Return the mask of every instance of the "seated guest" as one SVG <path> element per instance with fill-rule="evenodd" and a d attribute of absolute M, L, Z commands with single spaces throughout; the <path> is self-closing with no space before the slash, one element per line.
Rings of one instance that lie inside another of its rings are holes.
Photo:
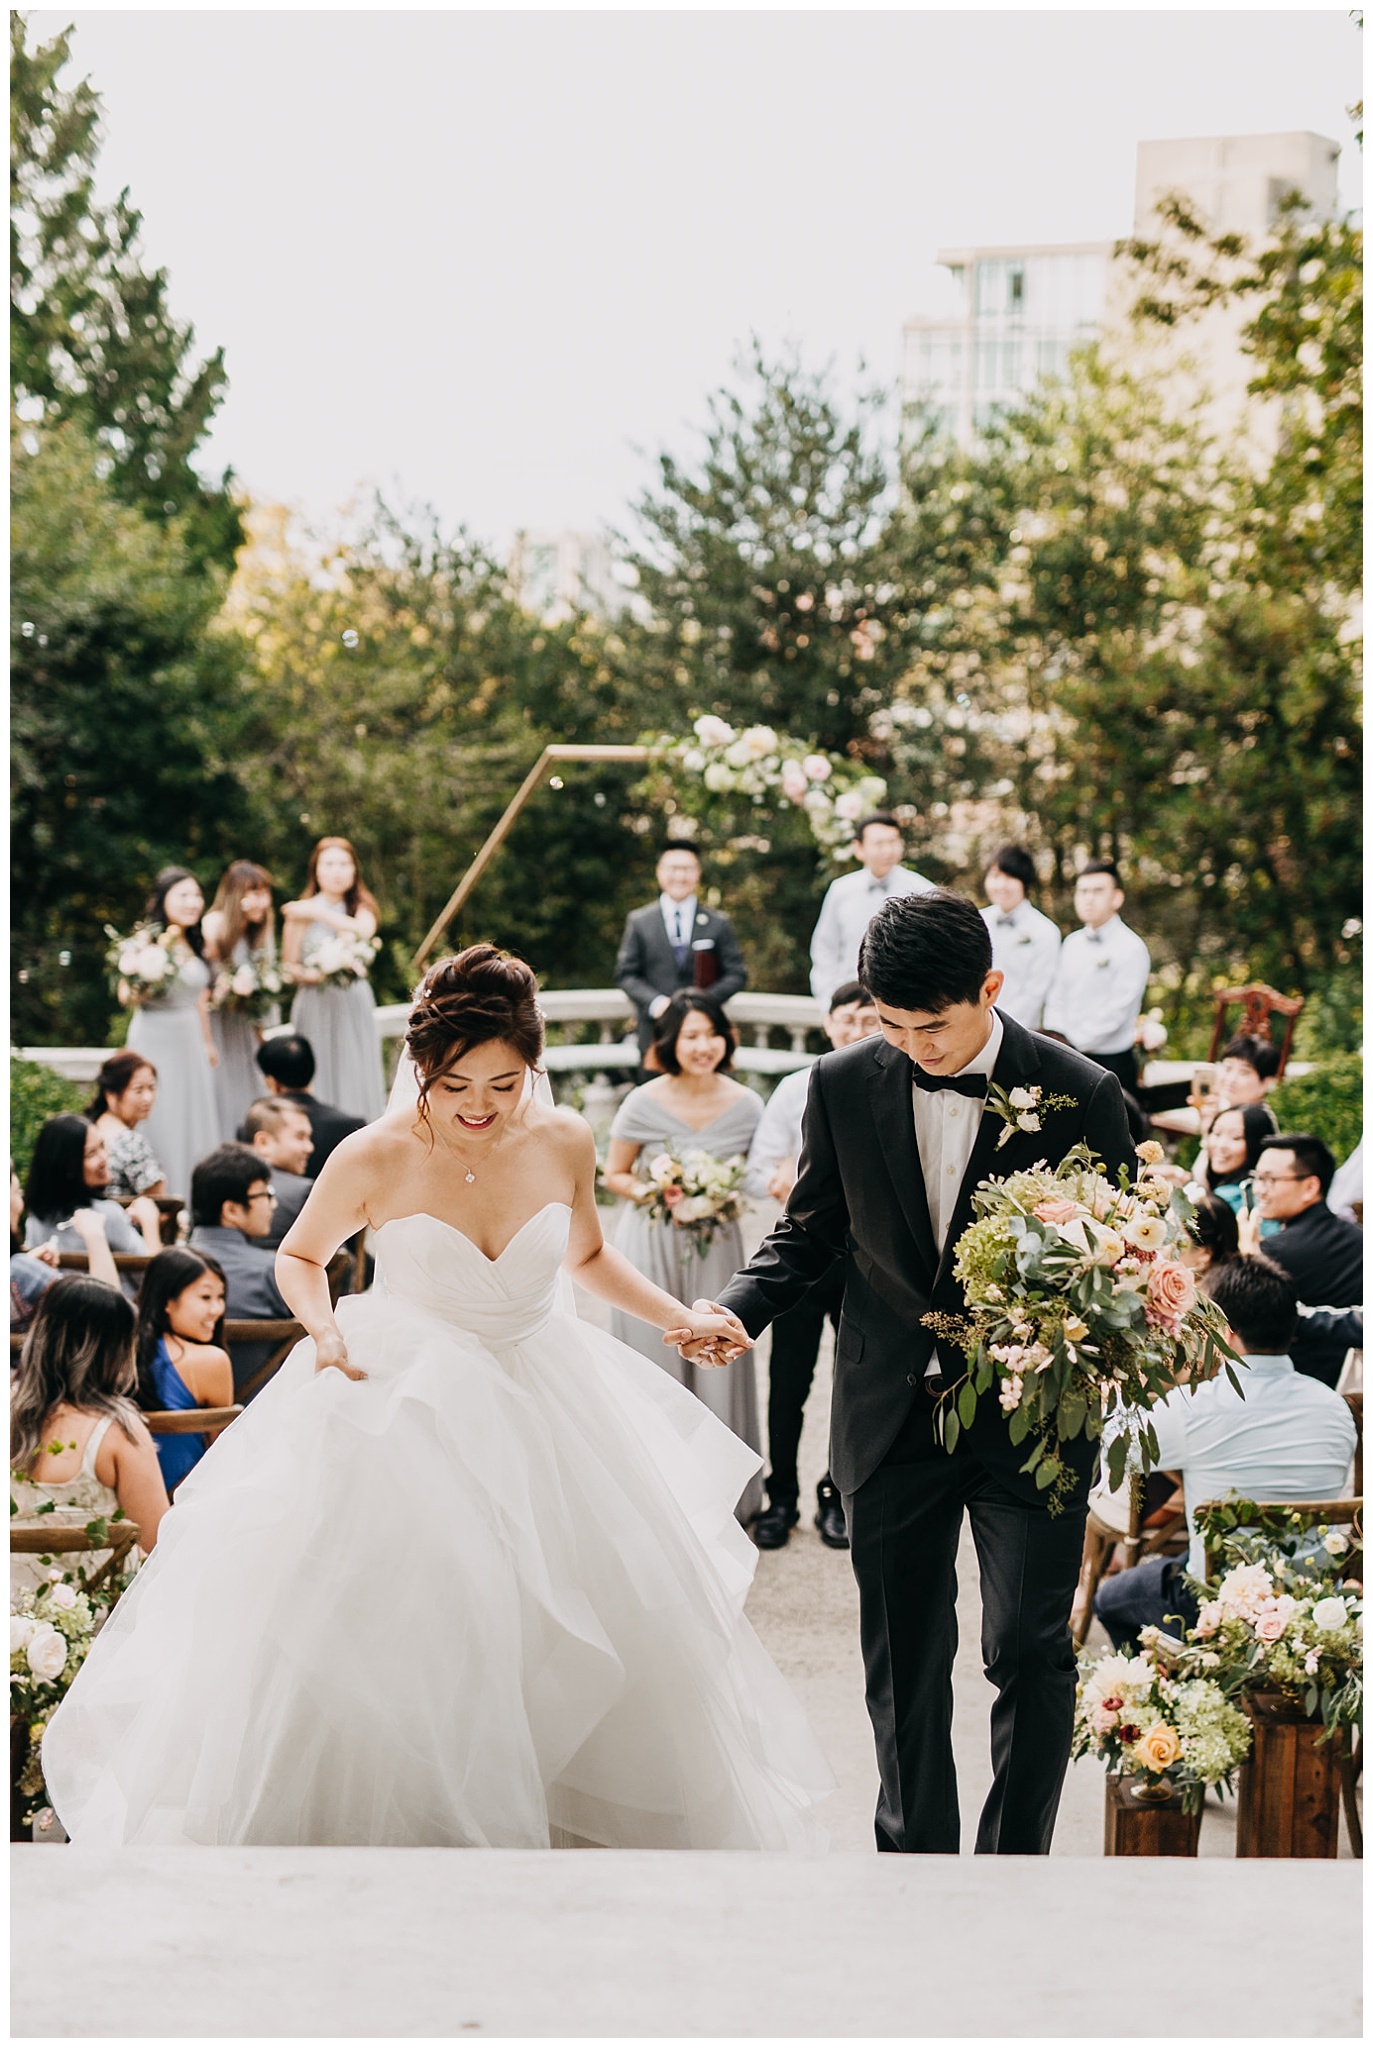
<path fill-rule="evenodd" d="M 1216 1079 L 1215 1102 L 1217 1106 L 1236 1107 L 1262 1103 L 1276 1082 L 1280 1060 L 1278 1048 L 1268 1039 L 1243 1034 L 1234 1038 L 1223 1048 Z"/>
<path fill-rule="evenodd" d="M 10 1332 L 26 1331 L 33 1318 L 40 1298 L 58 1277 L 59 1253 L 51 1243 L 41 1245 L 36 1252 L 22 1250 L 23 1189 L 11 1163 Z M 117 1289 L 121 1283 L 106 1237 L 103 1217 L 87 1207 L 74 1212 L 71 1223 L 87 1253 L 89 1275 Z"/>
<path fill-rule="evenodd" d="M 1301 1328 L 1292 1352 L 1298 1371 L 1336 1386 L 1349 1344 L 1342 1318 L 1307 1314 L 1307 1310 L 1333 1311 L 1358 1308 L 1362 1302 L 1362 1229 L 1334 1215 L 1324 1198 L 1334 1176 L 1334 1158 L 1328 1147 L 1313 1135 L 1278 1133 L 1264 1140 L 1253 1180 L 1260 1217 L 1281 1225 L 1276 1234 L 1263 1239 L 1263 1252 L 1292 1276 L 1303 1311 Z"/>
<path fill-rule="evenodd" d="M 150 1116 L 157 1098 L 157 1073 L 146 1057 L 126 1049 L 109 1055 L 100 1069 L 95 1094 L 85 1113 L 106 1138 L 109 1194 L 120 1199 L 168 1195 L 164 1168 L 138 1127 Z"/>
<path fill-rule="evenodd" d="M 1191 1545 L 1186 1559 L 1151 1558 L 1100 1583 L 1094 1609 L 1117 1649 L 1134 1640 L 1142 1626 L 1193 1625 L 1198 1609 L 1182 1578 L 1204 1574 L 1205 1544 L 1192 1519 L 1197 1504 L 1231 1495 L 1263 1501 L 1336 1499 L 1343 1489 L 1357 1439 L 1353 1417 L 1344 1399 L 1297 1372 L 1289 1350 L 1298 1325 L 1296 1291 L 1285 1273 L 1264 1256 L 1232 1259 L 1207 1279 L 1207 1291 L 1228 1322 L 1227 1341 L 1244 1359 L 1234 1369 L 1243 1391 L 1238 1395 L 1224 1370 L 1196 1388 L 1179 1387 L 1150 1411 L 1159 1445 L 1159 1468 L 1182 1473 Z M 1108 1422 L 1102 1447 L 1119 1432 Z"/>
<path fill-rule="evenodd" d="M 255 1057 L 271 1095 L 294 1102 L 306 1111 L 313 1135 L 313 1148 L 304 1170 L 305 1178 L 316 1179 L 328 1157 L 344 1137 L 363 1127 L 365 1120 L 319 1100 L 309 1091 L 315 1072 L 315 1057 L 308 1040 L 294 1033 L 269 1037 L 258 1047 Z"/>
<path fill-rule="evenodd" d="M 1198 1164 L 1200 1183 L 1237 1212 L 1248 1205 L 1245 1198 L 1257 1167 L 1259 1154 L 1266 1139 L 1274 1134 L 1276 1127 L 1270 1111 L 1261 1102 L 1218 1109 L 1204 1139 Z"/>
<path fill-rule="evenodd" d="M 826 1315 L 837 1330 L 842 1305 L 844 1276 L 842 1260 L 837 1262 L 801 1302 L 776 1318 L 771 1327 L 768 1397 L 768 1505 L 753 1522 L 753 1540 L 760 1549 L 783 1548 L 799 1518 L 799 1482 L 797 1461 L 805 1404 L 814 1376 Z M 806 1068 L 782 1078 L 770 1097 L 750 1143 L 744 1190 L 756 1198 L 768 1196 L 785 1205 L 796 1181 L 810 1071 Z M 870 996 L 856 980 L 834 989 L 823 1028 L 837 1050 L 880 1031 L 880 1019 Z M 839 1550 L 849 1547 L 842 1500 L 827 1470 L 818 1487 L 816 1525 L 825 1545 Z"/>
<path fill-rule="evenodd" d="M 227 1407 L 233 1403 L 232 1367 L 222 1342 L 226 1302 L 226 1280 L 216 1261 L 185 1246 L 165 1250 L 152 1260 L 144 1273 L 138 1304 L 137 1359 L 137 1400 L 144 1411 L 172 1411 Z M 175 1434 L 155 1438 L 158 1459 L 169 1495 L 203 1455 L 209 1440 L 205 1434 Z"/>
<path fill-rule="evenodd" d="M 275 1197 L 271 1179 L 259 1155 L 247 1146 L 231 1142 L 199 1162 L 193 1171 L 191 1197 L 193 1227 L 189 1242 L 193 1250 L 212 1255 L 224 1274 L 229 1319 L 289 1319 L 292 1313 L 277 1287 L 274 1271 L 275 1255 L 260 1243 L 269 1228 Z M 231 1346 L 235 1398 L 272 1353 L 273 1345 L 265 1342 Z"/>
<path fill-rule="evenodd" d="M 1032 857 L 1026 847 L 1008 843 L 997 850 L 984 880 L 989 903 L 981 913 L 992 937 L 993 967 L 1005 977 L 995 1006 L 1035 1032 L 1040 1029 L 1045 1001 L 1053 980 L 1061 944 L 1060 929 L 1029 901 L 1029 893 L 1036 886 L 1037 876 Z"/>
<path fill-rule="evenodd" d="M 58 1253 L 86 1250 L 83 1234 L 75 1225 L 76 1210 L 90 1210 L 101 1220 L 106 1241 L 111 1252 L 129 1255 L 152 1255 L 161 1249 L 160 1216 L 153 1200 L 142 1196 L 127 1209 L 103 1194 L 107 1179 L 107 1155 L 104 1135 L 82 1115 L 62 1114 L 46 1119 L 36 1140 L 25 1190 L 26 1209 L 25 1250 L 50 1245 Z M 132 1298 L 137 1288 L 131 1285 L 125 1288 Z"/>
<path fill-rule="evenodd" d="M 11 1386 L 11 1498 L 19 1517 L 50 1516 L 55 1526 L 81 1526 L 119 1511 L 137 1525 L 143 1552 L 152 1550 L 168 1500 L 152 1439 L 135 1406 L 135 1312 L 120 1291 L 87 1275 L 67 1274 L 56 1280 L 40 1301 Z M 37 1585 L 47 1573 L 37 1558 L 13 1558 L 10 1587 Z"/>
<path fill-rule="evenodd" d="M 312 1156 L 314 1141 L 309 1116 L 300 1104 L 285 1097 L 269 1096 L 252 1103 L 239 1134 L 270 1170 L 276 1198 L 268 1231 L 260 1241 L 262 1248 L 275 1251 L 300 1212 L 314 1184 L 304 1171 Z"/>
<path fill-rule="evenodd" d="M 1212 1274 L 1229 1261 L 1239 1256 L 1239 1235 L 1237 1218 L 1231 1207 L 1216 1195 L 1202 1194 L 1195 1204 L 1195 1212 L 1188 1227 L 1190 1243 L 1181 1248 L 1180 1257 L 1197 1275 Z"/>

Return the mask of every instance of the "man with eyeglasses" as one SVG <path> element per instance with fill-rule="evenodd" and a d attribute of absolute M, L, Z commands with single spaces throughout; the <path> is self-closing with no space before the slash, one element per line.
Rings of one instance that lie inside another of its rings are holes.
<path fill-rule="evenodd" d="M 239 1142 L 220 1146 L 194 1168 L 191 1185 L 192 1228 L 189 1245 L 216 1257 L 225 1274 L 227 1314 L 230 1319 L 286 1319 L 292 1315 L 275 1282 L 275 1255 L 258 1241 L 268 1237 L 277 1192 L 257 1151 Z M 236 1398 L 274 1349 L 268 1342 L 230 1346 Z"/>
<path fill-rule="evenodd" d="M 1335 1157 L 1321 1139 L 1309 1134 L 1279 1132 L 1261 1142 L 1253 1183 L 1259 1217 L 1278 1221 L 1282 1228 L 1262 1241 L 1263 1254 L 1285 1269 L 1295 1284 L 1301 1308 L 1301 1326 L 1290 1352 L 1298 1371 L 1335 1387 L 1351 1342 L 1349 1319 L 1329 1312 L 1359 1308 L 1363 1301 L 1363 1230 L 1335 1215 L 1325 1199 L 1335 1173 Z"/>

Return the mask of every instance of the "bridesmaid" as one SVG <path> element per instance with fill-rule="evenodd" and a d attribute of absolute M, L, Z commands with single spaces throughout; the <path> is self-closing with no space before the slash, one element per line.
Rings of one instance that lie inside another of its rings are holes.
<path fill-rule="evenodd" d="M 160 1197 L 169 1194 L 164 1168 L 137 1127 L 151 1116 L 157 1093 L 156 1069 L 137 1053 L 125 1049 L 111 1054 L 100 1067 L 94 1098 L 83 1114 L 105 1138 L 108 1167 L 107 1193 L 115 1198 Z"/>
<path fill-rule="evenodd" d="M 322 986 L 324 975 L 311 959 L 328 939 L 338 934 L 371 938 L 378 928 L 378 904 L 363 882 L 353 846 L 347 839 L 335 836 L 320 839 L 311 854 L 304 897 L 283 907 L 283 970 L 299 986 L 291 1012 L 292 1029 L 309 1042 L 316 1060 L 313 1094 L 320 1100 L 369 1122 L 382 1115 L 386 1098 L 373 995 L 367 977 L 359 977 L 347 986 Z"/>
<path fill-rule="evenodd" d="M 145 914 L 150 923 L 164 928 L 164 939 L 178 964 L 178 977 L 165 995 L 133 999 L 134 1009 L 127 1036 L 127 1048 L 142 1055 L 158 1076 L 156 1097 L 146 1123 L 146 1141 L 165 1169 L 169 1194 L 188 1200 L 193 1167 L 219 1145 L 219 1120 L 213 1081 L 217 1056 L 212 1037 L 209 1006 L 210 969 L 207 964 L 201 922 L 205 904 L 199 884 L 188 870 L 172 867 L 159 872 Z"/>
<path fill-rule="evenodd" d="M 216 979 L 227 979 L 239 966 L 273 964 L 276 956 L 271 877 L 265 869 L 250 860 L 232 862 L 221 880 L 212 906 L 203 919 L 206 957 L 216 971 Z M 211 1005 L 211 1026 L 218 1057 L 215 1079 L 221 1140 L 233 1142 L 252 1102 L 260 1098 L 265 1084 L 254 1060 L 266 1026 L 280 1022 L 275 1008 L 256 1019 L 237 1007 Z"/>
<path fill-rule="evenodd" d="M 632 1090 L 612 1122 L 604 1185 L 627 1201 L 614 1235 L 615 1245 L 641 1273 L 682 1300 L 714 1298 L 745 1260 L 738 1223 L 719 1226 L 703 1258 L 690 1237 L 671 1223 L 659 1223 L 642 1211 L 650 1190 L 632 1171 L 641 1155 L 649 1160 L 661 1152 L 701 1151 L 723 1161 L 747 1152 L 763 1106 L 757 1094 L 729 1077 L 737 1039 L 723 1009 L 708 994 L 680 990 L 655 1022 L 655 1039 L 644 1064 L 659 1068 L 658 1077 Z M 725 1368 L 697 1367 L 666 1351 L 657 1330 L 615 1309 L 609 1318 L 612 1334 L 673 1374 L 754 1450 L 761 1451 L 755 1361 L 751 1349 Z M 741 1520 L 750 1521 L 762 1507 L 761 1475 L 750 1482 L 737 1510 Z"/>

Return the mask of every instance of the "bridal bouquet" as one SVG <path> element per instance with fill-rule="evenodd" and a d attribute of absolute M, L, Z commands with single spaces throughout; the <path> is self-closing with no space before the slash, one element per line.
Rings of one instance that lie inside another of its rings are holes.
<path fill-rule="evenodd" d="M 943 1442 L 950 1451 L 974 1418 L 979 1400 L 994 1390 L 1014 1444 L 1031 1443 L 1022 1471 L 1032 1472 L 1053 1513 L 1061 1511 L 1075 1482 L 1062 1445 L 1081 1435 L 1097 1439 L 1111 1416 L 1122 1411 L 1126 1424 L 1108 1445 L 1106 1462 L 1113 1488 L 1120 1485 L 1133 1449 L 1144 1472 L 1157 1463 L 1158 1446 L 1147 1408 L 1171 1391 L 1181 1372 L 1208 1375 L 1235 1357 L 1223 1340 L 1224 1321 L 1178 1256 L 1193 1209 L 1185 1196 L 1150 1175 L 1163 1150 L 1152 1140 L 1136 1148 L 1142 1167 L 1133 1183 L 1124 1168 L 1114 1187 L 1087 1145 L 1076 1146 L 1055 1169 L 1045 1164 L 982 1184 L 973 1199 L 976 1216 L 957 1246 L 954 1266 L 969 1305 L 962 1316 L 931 1313 L 924 1322 L 965 1353 L 969 1369 L 941 1403 Z"/>
<path fill-rule="evenodd" d="M 179 973 L 179 963 L 176 953 L 176 935 L 151 924 L 139 927 L 125 938 L 107 924 L 104 928 L 109 941 L 105 956 L 112 989 L 121 1002 L 137 1002 L 164 995 L 176 981 Z"/>
<path fill-rule="evenodd" d="M 283 992 L 283 980 L 275 962 L 264 957 L 253 956 L 232 969 L 226 968 L 217 979 L 212 997 L 215 1008 L 235 1011 L 255 1019 L 266 1015 Z"/>
<path fill-rule="evenodd" d="M 1130 1658 L 1118 1652 L 1080 1661 L 1072 1758 L 1088 1756 L 1103 1758 L 1113 1775 L 1143 1778 L 1145 1786 L 1179 1793 L 1184 1811 L 1197 1812 L 1208 1787 L 1229 1786 L 1234 1772 L 1248 1752 L 1252 1735 L 1248 1720 L 1212 1679 L 1189 1675 L 1157 1630 L 1143 1630 L 1140 1653 Z"/>
<path fill-rule="evenodd" d="M 381 938 L 341 932 L 332 934 L 302 955 L 302 965 L 319 971 L 323 986 L 346 987 L 366 977 L 381 947 Z"/>
<path fill-rule="evenodd" d="M 82 1573 L 65 1573 L 53 1567 L 45 1583 L 12 1595 L 10 1630 L 10 1702 L 12 1725 L 27 1724 L 27 1745 L 18 1778 L 18 1789 L 26 1805 L 23 1816 L 26 1824 L 48 1801 L 42 1773 L 40 1747 L 46 1724 L 66 1694 L 120 1588 L 87 1589 Z"/>
<path fill-rule="evenodd" d="M 666 1152 L 656 1155 L 647 1165 L 647 1179 L 651 1192 L 642 1205 L 654 1222 L 669 1223 L 688 1234 L 698 1255 L 703 1258 L 719 1227 L 739 1219 L 744 1205 L 743 1184 L 746 1162 L 742 1154 L 723 1161 L 701 1151 L 690 1151 L 679 1157 Z"/>
<path fill-rule="evenodd" d="M 1327 1729 L 1360 1725 L 1362 1706 L 1362 1586 L 1339 1578 L 1340 1561 L 1350 1554 L 1350 1538 L 1342 1529 L 1322 1526 L 1313 1530 L 1277 1509 L 1244 1502 L 1226 1502 L 1224 1511 L 1240 1525 L 1222 1545 L 1228 1568 L 1216 1584 L 1197 1586 L 1202 1602 L 1196 1625 L 1188 1633 L 1190 1665 L 1213 1679 L 1230 1698 L 1279 1693 L 1285 1705 L 1312 1719 L 1320 1716 Z M 1279 1517 L 1290 1524 L 1284 1534 L 1269 1533 Z"/>

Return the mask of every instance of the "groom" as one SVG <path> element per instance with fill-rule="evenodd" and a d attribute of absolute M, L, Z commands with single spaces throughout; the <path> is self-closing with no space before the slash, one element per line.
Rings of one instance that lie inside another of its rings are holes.
<path fill-rule="evenodd" d="M 889 900 L 866 930 L 859 969 L 881 1018 L 882 1035 L 822 1057 L 812 1069 L 799 1176 L 782 1220 L 720 1298 L 748 1342 L 801 1299 L 837 1256 L 845 1259 L 845 1292 L 834 1366 L 830 1469 L 843 1497 L 860 1600 L 866 1691 L 881 1773 L 875 1832 L 880 1851 L 957 1853 L 961 1834 L 951 1736 L 957 1549 L 965 1511 L 977 1546 L 983 1603 L 982 1657 L 997 1694 L 990 1721 L 994 1780 L 977 1828 L 979 1853 L 1047 1854 L 1069 1755 L 1076 1681 L 1068 1618 L 1080 1564 L 1095 1446 L 1080 1438 L 1066 1448 L 1078 1481 L 1068 1508 L 1051 1517 L 990 1393 L 950 1455 L 935 1438 L 937 1395 L 963 1373 L 964 1357 L 921 1322 L 930 1309 L 956 1315 L 964 1300 L 952 1263 L 980 1181 L 1062 1157 L 1086 1140 L 1111 1176 L 1134 1156 L 1119 1082 L 1085 1057 L 1029 1032 L 994 1007 L 1001 985 L 986 927 L 975 904 L 945 890 Z M 1040 1130 L 1012 1130 L 986 1103 L 989 1078 L 999 1090 L 1036 1089 Z"/>

